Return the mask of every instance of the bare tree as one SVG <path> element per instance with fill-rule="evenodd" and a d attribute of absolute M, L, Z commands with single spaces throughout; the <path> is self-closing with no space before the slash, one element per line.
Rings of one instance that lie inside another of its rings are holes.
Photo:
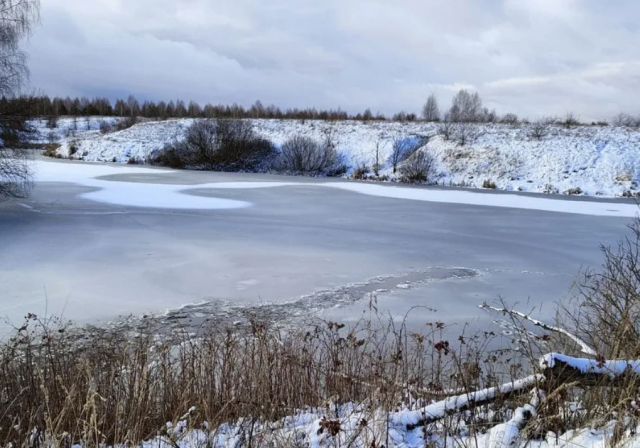
<path fill-rule="evenodd" d="M 462 88 L 453 99 L 452 105 L 448 112 L 448 120 L 452 122 L 471 122 L 480 121 L 483 112 L 482 101 L 477 91 L 473 94 Z"/>
<path fill-rule="evenodd" d="M 422 110 L 422 115 L 425 121 L 434 122 L 440 121 L 440 115 L 441 117 L 438 101 L 433 93 L 429 95 L 429 96 Z"/>
<path fill-rule="evenodd" d="M 29 96 L 17 96 L 28 76 L 27 57 L 20 47 L 22 40 L 30 35 L 34 26 L 39 20 L 40 0 L 0 0 L 0 95 L 2 99 L 0 106 L 0 198 L 22 197 L 27 195 L 30 191 L 32 173 L 29 162 L 30 154 L 18 144 L 27 132 L 31 130 L 26 121 L 30 118 L 37 99 Z"/>
<path fill-rule="evenodd" d="M 633 115 L 623 112 L 622 112 L 613 117 L 612 122 L 612 126 L 625 127 L 640 127 L 640 115 L 636 116 L 631 116 Z"/>
<path fill-rule="evenodd" d="M 393 143 L 392 151 L 390 159 L 391 164 L 393 168 L 393 173 L 396 174 L 398 165 L 409 157 L 417 150 L 422 146 L 422 143 L 418 143 L 414 140 L 409 138 L 403 138 L 399 139 L 396 139 Z"/>
<path fill-rule="evenodd" d="M 380 155 L 380 150 L 382 146 L 387 143 L 384 141 L 384 137 L 381 133 L 378 138 L 375 144 L 373 171 L 376 177 L 378 177 L 382 164 L 381 166 Z"/>
<path fill-rule="evenodd" d="M 552 117 L 540 117 L 531 124 L 529 133 L 530 137 L 537 140 L 541 140 L 549 134 L 551 126 L 556 122 L 556 119 Z"/>

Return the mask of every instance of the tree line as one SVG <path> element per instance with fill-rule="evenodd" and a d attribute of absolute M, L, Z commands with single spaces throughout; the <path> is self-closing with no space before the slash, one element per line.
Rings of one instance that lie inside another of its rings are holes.
<path fill-rule="evenodd" d="M 502 114 L 485 106 L 479 93 L 461 89 L 453 96 L 451 104 L 448 108 L 442 109 L 436 96 L 431 93 L 419 114 L 401 111 L 388 117 L 379 112 L 374 114 L 369 107 L 364 112 L 352 114 L 340 109 L 293 108 L 283 109 L 273 104 L 265 106 L 261 101 L 257 101 L 248 108 L 236 103 L 230 105 L 206 103 L 203 107 L 200 103 L 193 101 L 176 100 L 154 102 L 150 100 L 140 101 L 132 95 L 125 99 L 119 99 L 114 102 L 105 97 L 65 97 L 33 96 L 26 102 L 23 98 L 0 97 L 0 107 L 12 106 L 19 101 L 21 110 L 28 102 L 29 107 L 28 115 L 52 117 L 75 116 L 144 117 L 155 119 L 179 118 L 236 119 L 275 119 L 385 121 L 413 122 L 420 119 L 429 122 L 468 123 L 500 123 L 507 124 L 530 123 L 527 119 L 510 112 Z M 612 118 L 611 123 L 615 126 L 640 127 L 640 116 L 622 113 Z M 579 119 L 573 112 L 567 112 L 566 116 L 553 118 L 558 124 L 576 125 L 580 124 Z M 592 124 L 606 125 L 605 121 Z"/>
<path fill-rule="evenodd" d="M 282 109 L 274 105 L 263 105 L 261 101 L 257 101 L 248 108 L 236 103 L 229 105 L 219 104 L 215 105 L 209 103 L 203 106 L 195 101 L 174 100 L 156 102 L 151 100 L 139 101 L 135 96 L 131 95 L 126 99 L 119 99 L 112 103 L 108 98 L 102 97 L 90 98 L 86 97 L 72 98 L 50 97 L 45 95 L 34 98 L 31 113 L 36 116 L 102 116 L 162 118 L 224 118 L 241 119 L 248 118 L 281 119 L 338 120 L 356 120 L 371 121 L 388 119 L 381 113 L 374 114 L 370 108 L 361 113 L 351 114 L 338 108 L 325 110 L 313 108 L 300 109 L 296 108 Z"/>

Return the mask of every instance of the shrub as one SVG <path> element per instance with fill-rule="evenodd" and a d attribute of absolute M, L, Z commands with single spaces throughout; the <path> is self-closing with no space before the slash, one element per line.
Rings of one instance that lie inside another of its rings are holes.
<path fill-rule="evenodd" d="M 563 192 L 565 193 L 562 194 L 569 195 L 579 195 L 583 193 L 583 192 L 580 187 L 574 187 L 576 188 L 571 188 Z"/>
<path fill-rule="evenodd" d="M 138 118 L 134 116 L 129 116 L 117 122 L 115 126 L 116 131 L 121 131 L 132 127 L 138 123 Z"/>
<path fill-rule="evenodd" d="M 640 218 L 636 217 L 628 227 L 631 231 L 631 236 L 621 239 L 615 247 L 601 245 L 601 251 L 604 256 L 604 263 L 599 271 L 588 269 L 583 272 L 577 284 L 578 293 L 573 304 L 575 309 L 565 309 L 563 314 L 573 323 L 572 332 L 593 346 L 599 355 L 611 359 L 625 358 L 636 359 L 640 354 L 640 280 Z"/>
<path fill-rule="evenodd" d="M 456 123 L 454 127 L 453 135 L 453 139 L 461 146 L 470 145 L 474 144 L 478 138 L 483 134 L 479 127 L 471 123 L 463 123 Z"/>
<path fill-rule="evenodd" d="M 542 117 L 535 120 L 531 125 L 529 134 L 532 139 L 541 140 L 549 134 L 551 126 L 556 122 L 556 119 L 552 117 Z"/>
<path fill-rule="evenodd" d="M 439 125 L 437 131 L 438 135 L 441 135 L 445 141 L 447 141 L 451 139 L 453 135 L 454 131 L 454 125 L 455 124 L 450 121 L 446 120 L 444 122 Z"/>
<path fill-rule="evenodd" d="M 76 154 L 78 150 L 78 143 L 74 141 L 74 142 L 69 143 L 69 155 L 71 156 Z"/>
<path fill-rule="evenodd" d="M 629 114 L 624 112 L 622 112 L 613 117 L 612 122 L 612 126 L 623 127 L 627 127 L 640 126 L 640 116 L 636 118 Z"/>
<path fill-rule="evenodd" d="M 558 188 L 556 187 L 552 184 L 546 184 L 544 188 L 543 193 L 548 194 L 558 194 L 559 192 Z"/>
<path fill-rule="evenodd" d="M 494 181 L 488 180 L 484 180 L 482 187 L 486 189 L 496 189 L 497 187 Z"/>
<path fill-rule="evenodd" d="M 562 125 L 567 128 L 568 128 L 579 125 L 580 124 L 579 119 L 573 112 L 567 112 L 564 117 L 562 121 Z"/>
<path fill-rule="evenodd" d="M 56 158 L 58 154 L 57 153 L 58 150 L 60 146 L 61 145 L 53 143 L 46 145 L 46 146 L 43 152 L 43 156 L 54 158 Z"/>
<path fill-rule="evenodd" d="M 113 127 L 110 123 L 105 120 L 102 120 L 99 125 L 99 130 L 102 135 L 107 134 L 111 132 L 113 132 Z"/>
<path fill-rule="evenodd" d="M 148 161 L 150 165 L 161 166 L 176 169 L 183 169 L 186 167 L 185 163 L 178 152 L 174 149 L 174 145 L 168 144 L 161 150 L 157 154 L 153 154 L 149 157 Z"/>
<path fill-rule="evenodd" d="M 518 123 L 519 120 L 517 115 L 514 113 L 507 113 L 501 117 L 500 122 L 505 124 L 509 124 L 513 125 Z"/>
<path fill-rule="evenodd" d="M 263 165 L 275 154 L 275 150 L 269 141 L 256 135 L 251 122 L 240 120 L 199 120 L 192 124 L 187 130 L 184 140 L 173 145 L 172 149 L 174 153 L 164 157 L 156 157 L 156 162 L 160 163 L 168 159 L 172 163 L 195 169 L 226 171 L 233 171 L 254 170 Z"/>
<path fill-rule="evenodd" d="M 303 174 L 318 174 L 335 175 L 335 173 L 340 171 L 340 159 L 338 153 L 334 148 L 327 140 L 320 142 L 305 136 L 294 136 L 288 140 L 282 145 L 280 154 L 277 157 L 274 164 L 277 170 Z"/>
<path fill-rule="evenodd" d="M 367 178 L 367 176 L 370 172 L 370 171 L 369 167 L 365 164 L 361 164 L 357 166 L 352 175 L 353 179 L 362 180 Z"/>
<path fill-rule="evenodd" d="M 54 129 L 58 127 L 58 117 L 56 116 L 51 116 L 47 118 L 46 123 L 46 127 L 49 129 Z"/>
<path fill-rule="evenodd" d="M 400 166 L 400 181 L 406 183 L 429 183 L 435 178 L 435 160 L 431 154 L 429 154 L 425 151 L 416 151 Z"/>

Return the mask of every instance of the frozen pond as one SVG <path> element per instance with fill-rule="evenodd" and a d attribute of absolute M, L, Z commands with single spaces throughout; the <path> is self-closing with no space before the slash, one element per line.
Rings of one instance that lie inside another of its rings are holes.
<path fill-rule="evenodd" d="M 0 204 L 0 315 L 18 324 L 26 313 L 57 315 L 80 322 L 108 321 L 122 315 L 169 312 L 168 316 L 201 320 L 209 316 L 223 316 L 232 323 L 243 310 L 260 307 L 284 319 L 311 314 L 341 320 L 357 319 L 365 311 L 370 293 L 377 293 L 378 308 L 400 317 L 416 306 L 436 309 L 439 321 L 461 323 L 483 316 L 476 306 L 502 297 L 509 302 L 529 303 L 524 308 L 542 307 L 542 314 L 552 314 L 554 302 L 566 296 L 581 267 L 600 265 L 599 243 L 613 243 L 622 235 L 635 210 L 634 203 L 613 200 L 596 202 L 520 195 L 391 186 L 279 176 L 167 171 L 136 167 L 38 161 L 39 181 L 30 199 Z M 410 321 L 434 320 L 430 312 L 420 309 L 410 313 Z"/>

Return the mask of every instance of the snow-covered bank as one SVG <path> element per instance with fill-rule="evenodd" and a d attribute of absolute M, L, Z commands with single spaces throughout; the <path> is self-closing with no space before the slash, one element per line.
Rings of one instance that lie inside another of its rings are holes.
<path fill-rule="evenodd" d="M 507 433 L 511 422 L 495 426 L 487 431 L 471 433 L 463 421 L 458 422 L 460 437 L 438 435 L 439 424 L 435 432 L 425 431 L 422 427 L 411 430 L 393 424 L 394 419 L 402 419 L 407 410 L 390 413 L 369 410 L 365 405 L 346 404 L 328 409 L 310 408 L 276 422 L 266 423 L 253 421 L 249 418 L 241 419 L 237 423 L 224 425 L 218 428 L 190 430 L 188 417 L 175 423 L 167 422 L 167 435 L 143 443 L 141 448 L 220 448 L 254 446 L 259 447 L 301 447 L 316 448 L 349 446 L 362 447 L 414 448 L 432 447 L 443 448 L 451 446 L 463 448 L 507 448 L 517 446 L 525 446 L 533 448 L 602 448 L 609 447 L 614 436 L 615 422 L 610 423 L 599 429 L 585 428 L 560 434 L 549 432 L 542 440 L 521 440 L 517 434 Z M 640 426 L 634 432 L 624 436 L 620 446 L 627 448 L 640 448 Z M 330 432 L 339 429 L 337 435 Z"/>
<path fill-rule="evenodd" d="M 620 127 L 582 126 L 567 129 L 553 125 L 547 135 L 538 140 L 532 137 L 530 125 L 513 126 L 497 124 L 477 125 L 475 141 L 463 146 L 438 134 L 438 125 L 430 123 L 369 122 L 365 123 L 353 121 L 337 122 L 290 120 L 252 120 L 257 133 L 279 146 L 292 136 L 303 135 L 319 139 L 330 133 L 351 169 L 362 164 L 372 166 L 375 159 L 376 142 L 380 142 L 380 158 L 385 162 L 381 173 L 393 176 L 389 161 L 393 140 L 421 136 L 431 137 L 426 149 L 435 157 L 440 184 L 481 188 L 486 181 L 494 182 L 498 189 L 551 193 L 580 192 L 587 195 L 618 196 L 635 193 L 640 179 L 640 131 Z M 76 136 L 58 132 L 57 138 L 62 144 L 59 154 L 88 161 L 109 161 L 126 162 L 130 159 L 144 160 L 173 140 L 180 139 L 193 120 L 188 119 L 144 122 L 122 131 L 102 135 L 98 130 L 99 118 L 84 122 L 80 119 Z M 72 119 L 60 119 L 59 124 L 61 129 L 73 128 Z M 42 122 L 36 122 L 43 138 L 49 131 Z M 74 156 L 69 151 L 71 145 L 76 149 Z"/>

